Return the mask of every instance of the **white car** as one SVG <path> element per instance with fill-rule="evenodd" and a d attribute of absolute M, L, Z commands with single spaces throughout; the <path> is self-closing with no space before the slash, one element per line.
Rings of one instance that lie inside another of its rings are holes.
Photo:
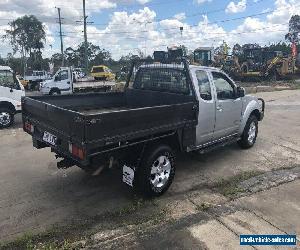
<path fill-rule="evenodd" d="M 0 66 L 0 128 L 6 128 L 10 126 L 14 123 L 14 114 L 21 112 L 21 97 L 25 95 L 25 91 L 23 86 L 15 75 L 10 67 L 6 66 Z"/>

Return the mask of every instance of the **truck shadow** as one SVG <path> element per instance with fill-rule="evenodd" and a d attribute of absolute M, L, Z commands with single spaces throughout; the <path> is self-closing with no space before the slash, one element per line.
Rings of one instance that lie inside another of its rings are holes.
<path fill-rule="evenodd" d="M 122 182 L 122 174 L 120 169 L 113 169 L 105 171 L 98 176 L 92 176 L 85 173 L 79 169 L 72 169 L 68 170 L 58 170 L 55 184 L 53 186 L 53 180 L 48 183 L 44 183 L 44 187 L 49 186 L 49 192 L 53 194 L 51 200 L 59 206 L 63 204 L 64 207 L 69 206 L 78 213 L 86 215 L 93 215 L 105 212 L 119 209 L 131 203 L 136 199 L 140 199 L 142 197 L 134 194 L 132 189 Z M 208 184 L 214 177 L 210 177 L 210 173 L 217 170 L 218 167 L 224 168 L 224 164 L 240 149 L 236 146 L 232 145 L 202 155 L 195 153 L 184 153 L 178 155 L 176 169 L 176 176 L 171 188 L 165 195 L 170 196 L 186 192 L 200 185 Z M 225 167 L 229 169 L 230 165 Z"/>
<path fill-rule="evenodd" d="M 106 216 L 106 214 L 113 213 L 120 211 L 127 211 L 128 207 L 134 206 L 135 202 L 142 198 L 133 193 L 131 188 L 122 183 L 121 175 L 121 171 L 117 169 L 113 169 L 105 172 L 98 176 L 90 176 L 78 168 L 72 168 L 65 170 L 60 170 L 56 169 L 55 160 L 46 162 L 46 168 L 39 170 L 35 178 L 30 177 L 32 183 L 25 188 L 23 193 L 18 201 L 10 201 L 10 206 L 6 203 L 1 209 L 1 213 L 6 215 L 7 221 L 2 221 L 6 226 L 6 231 L 0 234 L 0 238 L 7 237 L 7 234 L 14 234 L 14 232 L 24 232 L 32 229 L 47 228 L 53 225 L 64 225 L 80 223 L 87 220 L 92 220 L 96 217 Z M 237 146 L 233 145 L 210 152 L 204 155 L 190 154 L 178 154 L 176 176 L 170 189 L 161 199 L 168 198 L 181 194 L 188 194 L 190 190 L 201 189 L 201 185 L 210 182 L 215 177 L 211 177 L 212 173 L 223 171 L 230 173 L 228 159 L 233 158 L 240 153 Z M 25 167 L 18 174 L 28 178 L 28 171 Z M 46 172 L 49 175 L 42 175 Z"/>

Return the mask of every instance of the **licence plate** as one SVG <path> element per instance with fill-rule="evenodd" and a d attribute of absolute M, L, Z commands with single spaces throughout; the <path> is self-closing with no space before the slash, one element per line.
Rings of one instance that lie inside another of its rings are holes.
<path fill-rule="evenodd" d="M 57 137 L 48 132 L 44 132 L 43 137 L 43 141 L 44 141 L 54 146 L 56 146 L 57 141 Z"/>

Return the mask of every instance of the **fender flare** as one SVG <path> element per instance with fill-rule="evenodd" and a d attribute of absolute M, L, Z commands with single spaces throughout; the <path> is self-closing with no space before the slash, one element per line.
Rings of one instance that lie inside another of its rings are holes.
<path fill-rule="evenodd" d="M 4 101 L 0 101 L 0 108 L 5 108 L 9 109 L 14 113 L 16 113 L 16 109 L 17 110 L 15 106 L 15 104 L 8 100 L 2 100 Z"/>
<path fill-rule="evenodd" d="M 260 108 L 259 103 L 255 100 L 251 100 L 247 105 L 247 106 L 243 114 L 242 113 L 241 123 L 239 131 L 240 136 L 243 132 L 247 122 L 251 114 L 253 113 L 257 116 L 258 120 L 260 120 L 260 116 L 259 118 L 260 112 L 259 113 Z"/>

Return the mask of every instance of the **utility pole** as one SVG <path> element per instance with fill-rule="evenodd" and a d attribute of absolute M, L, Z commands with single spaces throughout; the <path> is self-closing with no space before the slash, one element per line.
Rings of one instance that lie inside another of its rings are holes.
<path fill-rule="evenodd" d="M 88 63 L 89 65 L 88 58 L 88 50 L 87 33 L 87 19 L 85 5 L 85 0 L 83 0 L 83 15 L 84 31 L 84 48 L 85 54 L 84 58 L 85 60 L 85 64 L 86 74 L 88 71 Z"/>
<path fill-rule="evenodd" d="M 62 66 L 64 66 L 64 56 L 63 41 L 62 28 L 61 15 L 61 11 L 60 13 L 61 9 L 59 8 L 57 8 L 58 12 L 59 22 L 59 32 L 61 44 L 61 50 L 62 62 Z"/>

